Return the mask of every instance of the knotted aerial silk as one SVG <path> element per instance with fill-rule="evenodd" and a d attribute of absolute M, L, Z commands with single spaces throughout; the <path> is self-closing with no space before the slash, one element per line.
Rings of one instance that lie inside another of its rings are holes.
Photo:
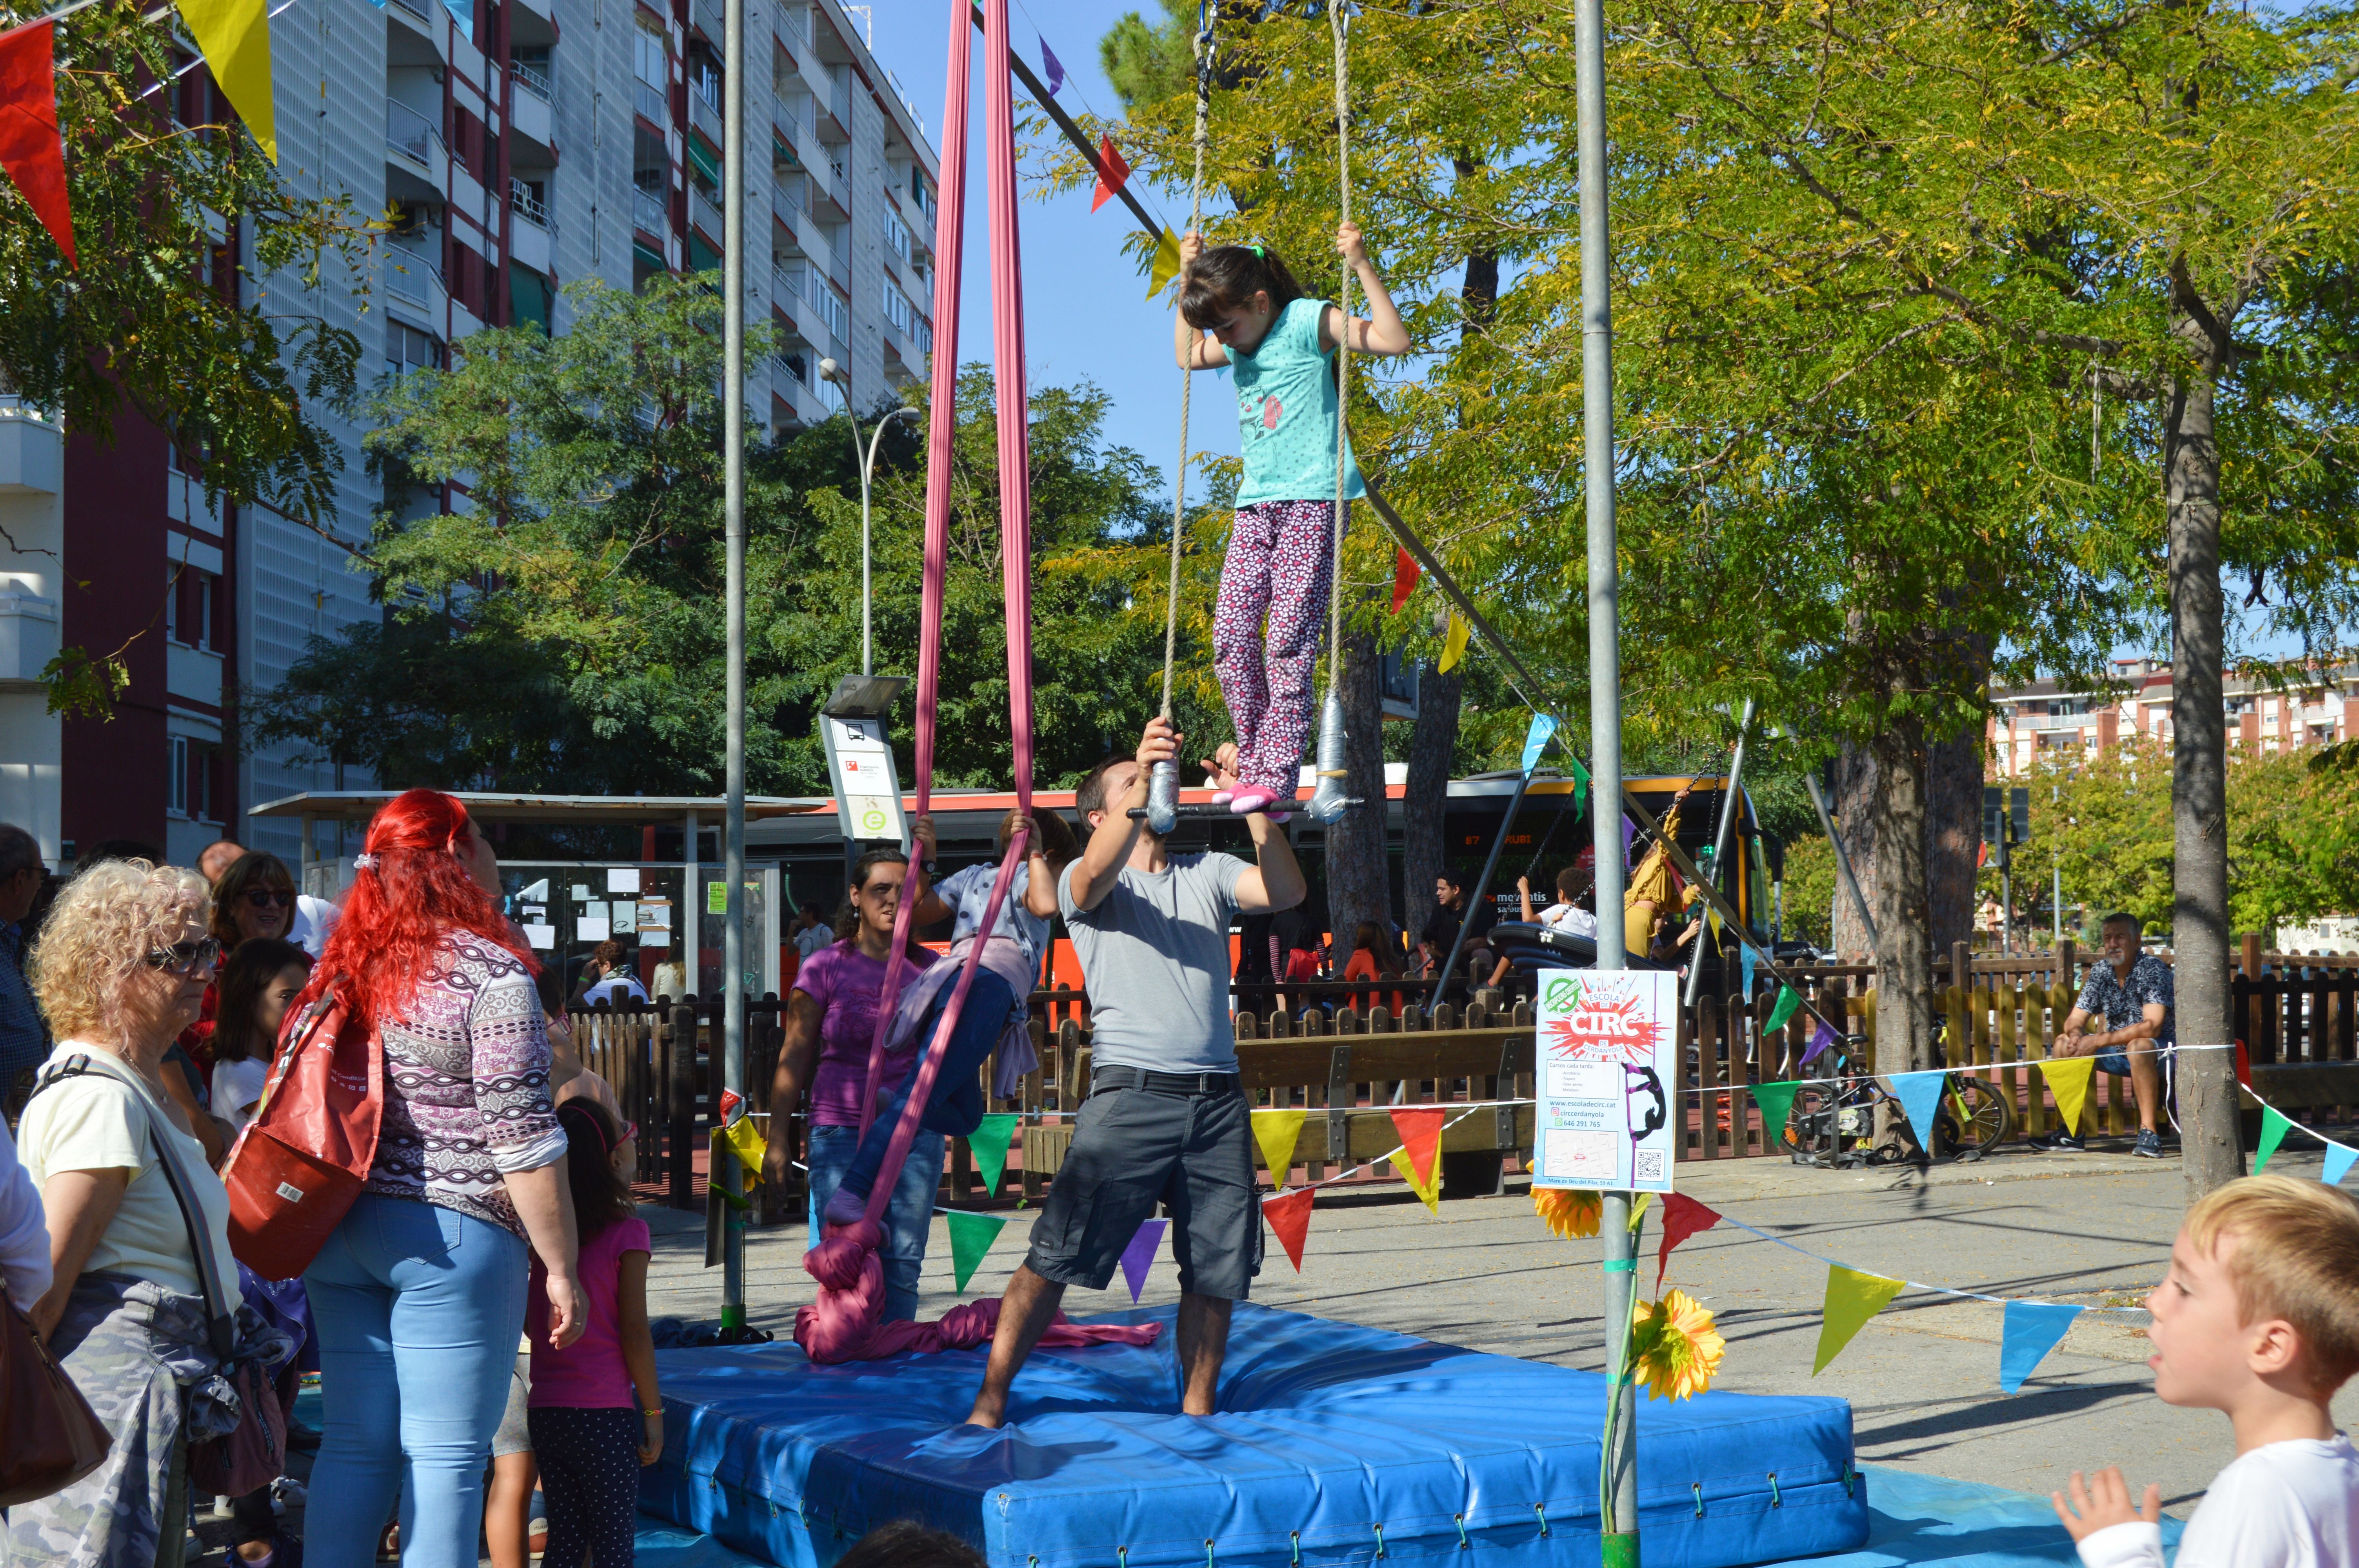
<path fill-rule="evenodd" d="M 1020 812 L 1032 811 L 1033 727 L 1030 649 L 1028 424 L 1006 0 L 988 0 L 985 5 L 987 206 L 992 272 L 1003 573 L 1016 793 Z M 902 1108 L 860 1222 L 829 1227 L 804 1265 L 821 1286 L 818 1302 L 797 1313 L 795 1337 L 812 1361 L 829 1363 L 977 1345 L 991 1337 L 998 1303 L 962 1305 L 936 1325 L 882 1324 L 881 1219 L 916 1134 L 986 945 L 971 943 Z M 915 749 L 917 810 L 929 812 L 947 571 L 954 431 L 972 48 L 970 0 L 950 0 L 949 69 L 936 241 L 935 346 L 931 370 L 927 497 Z M 873 1121 L 889 1029 L 896 1015 L 919 875 L 915 867 L 897 911 L 862 1103 L 863 1136 Z M 979 929 L 995 932 L 1016 868 L 1026 862 L 1028 834 L 1011 835 Z M 1148 1342 L 1156 1326 L 1080 1328 L 1059 1321 L 1042 1343 Z"/>

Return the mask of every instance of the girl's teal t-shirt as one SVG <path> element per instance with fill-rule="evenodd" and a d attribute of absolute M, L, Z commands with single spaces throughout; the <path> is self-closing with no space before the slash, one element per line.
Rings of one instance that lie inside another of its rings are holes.
<path fill-rule="evenodd" d="M 1234 374 L 1240 421 L 1243 481 L 1234 503 L 1241 506 L 1267 502 L 1334 500 L 1338 424 L 1336 387 L 1327 362 L 1332 351 L 1321 352 L 1318 330 L 1328 302 L 1299 297 L 1287 305 L 1254 352 L 1228 350 Z M 1348 500 L 1364 495 L 1357 463 L 1346 448 L 1343 493 Z"/>

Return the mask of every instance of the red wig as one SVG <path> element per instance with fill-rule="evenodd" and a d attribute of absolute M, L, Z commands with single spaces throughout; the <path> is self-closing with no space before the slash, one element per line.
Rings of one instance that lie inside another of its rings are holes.
<path fill-rule="evenodd" d="M 463 931 L 513 954 L 536 976 L 540 967 L 490 895 L 482 889 L 455 852 L 473 837 L 463 804 L 439 791 L 413 788 L 390 802 L 373 817 L 364 841 L 364 860 L 299 1005 L 321 993 L 332 981 L 348 980 L 353 1000 L 371 1026 L 400 1013 L 430 969 L 439 940 L 446 932 Z"/>

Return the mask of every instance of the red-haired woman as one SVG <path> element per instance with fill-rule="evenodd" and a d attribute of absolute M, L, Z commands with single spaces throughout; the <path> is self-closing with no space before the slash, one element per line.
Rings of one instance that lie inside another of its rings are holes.
<path fill-rule="evenodd" d="M 305 1276 L 321 1352 L 325 1432 L 311 1480 L 307 1549 L 313 1568 L 368 1568 L 397 1495 L 403 1559 L 409 1568 L 475 1568 L 484 1457 L 502 1414 L 527 1307 L 527 1241 L 546 1265 L 551 1341 L 569 1344 L 583 1327 L 575 1284 L 578 1247 L 564 1165 L 567 1139 L 557 1124 L 549 1087 L 550 1054 L 530 956 L 499 910 L 497 860 L 458 801 L 436 791 L 409 790 L 373 818 L 343 912 L 299 1006 L 333 985 L 353 1000 L 383 1040 L 383 1127 L 367 1186 Z"/>

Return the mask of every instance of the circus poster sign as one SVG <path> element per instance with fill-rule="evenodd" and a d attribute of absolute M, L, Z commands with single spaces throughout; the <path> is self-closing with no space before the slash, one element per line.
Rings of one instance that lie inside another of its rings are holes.
<path fill-rule="evenodd" d="M 1538 1092 L 1536 1186 L 1670 1192 L 1677 1126 L 1671 1112 L 1679 1051 L 1677 975 L 1668 972 L 1551 969 L 1539 972 L 1536 1047 Z"/>

